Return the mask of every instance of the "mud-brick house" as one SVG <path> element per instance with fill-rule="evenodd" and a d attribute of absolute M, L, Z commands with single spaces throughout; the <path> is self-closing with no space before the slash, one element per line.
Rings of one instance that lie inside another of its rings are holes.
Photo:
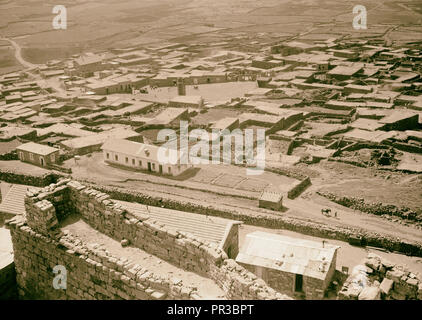
<path fill-rule="evenodd" d="M 20 160 L 24 162 L 28 162 L 40 166 L 45 167 L 58 162 L 59 160 L 59 149 L 44 145 L 35 143 L 34 142 L 30 142 L 21 145 L 16 148 L 17 153 Z"/>
<path fill-rule="evenodd" d="M 247 235 L 243 245 L 236 259 L 237 262 L 264 280 L 269 286 L 282 293 L 297 297 L 308 299 L 322 299 L 330 283 L 335 272 L 338 246 L 328 244 L 324 241 L 319 242 L 284 236 L 275 234 L 256 231 Z"/>
<path fill-rule="evenodd" d="M 283 207 L 282 202 L 283 197 L 281 192 L 274 191 L 270 190 L 264 190 L 261 194 L 259 200 L 259 206 L 260 208 L 264 208 L 271 209 L 277 211 L 281 211 Z"/>

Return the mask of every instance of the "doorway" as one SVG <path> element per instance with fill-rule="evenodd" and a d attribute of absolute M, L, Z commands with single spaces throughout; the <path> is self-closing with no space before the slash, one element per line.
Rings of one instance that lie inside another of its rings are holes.
<path fill-rule="evenodd" d="M 152 163 L 148 162 L 148 171 L 152 171 L 151 168 L 151 164 Z"/>
<path fill-rule="evenodd" d="M 295 292 L 303 292 L 303 275 L 299 274 L 296 274 L 295 279 Z"/>
<path fill-rule="evenodd" d="M 163 166 L 161 165 L 159 165 L 159 173 L 162 174 L 163 172 Z"/>
<path fill-rule="evenodd" d="M 41 166 L 44 166 L 44 158 L 41 157 L 40 160 Z"/>

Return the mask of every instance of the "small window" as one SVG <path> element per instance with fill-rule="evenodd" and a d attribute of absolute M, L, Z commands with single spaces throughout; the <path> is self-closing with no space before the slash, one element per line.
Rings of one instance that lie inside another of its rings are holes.
<path fill-rule="evenodd" d="M 108 152 L 106 155 L 106 156 L 108 160 L 110 156 Z"/>
<path fill-rule="evenodd" d="M 115 155 L 115 161 L 118 161 L 118 155 Z"/>
<path fill-rule="evenodd" d="M 142 166 L 142 162 L 143 161 L 139 160 L 139 166 Z"/>
<path fill-rule="evenodd" d="M 132 159 L 132 165 L 135 165 L 135 159 Z"/>
<path fill-rule="evenodd" d="M 128 160 L 129 160 L 127 156 L 125 159 L 126 164 L 127 162 L 128 164 Z"/>

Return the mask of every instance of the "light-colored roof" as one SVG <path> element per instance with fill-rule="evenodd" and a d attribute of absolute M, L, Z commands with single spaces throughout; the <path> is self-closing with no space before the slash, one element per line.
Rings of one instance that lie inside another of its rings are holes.
<path fill-rule="evenodd" d="M 259 200 L 261 201 L 265 201 L 277 203 L 281 201 L 283 196 L 282 197 L 282 193 L 273 191 L 265 190 L 264 190 L 261 195 Z"/>
<path fill-rule="evenodd" d="M 187 111 L 189 109 L 183 108 L 174 108 L 168 107 L 170 108 L 167 108 L 157 115 L 154 118 L 147 122 L 149 124 L 161 124 L 165 125 L 168 124 Z"/>
<path fill-rule="evenodd" d="M 186 232 L 205 240 L 219 244 L 226 239 L 225 238 L 227 228 L 230 228 L 233 223 L 240 223 L 242 222 L 211 216 L 207 216 L 193 213 L 143 205 L 138 203 L 119 201 L 115 201 L 127 208 L 130 212 L 139 213 L 150 216 L 153 219 L 164 224 L 168 227 L 178 231 Z"/>
<path fill-rule="evenodd" d="M 168 148 L 136 142 L 122 139 L 110 139 L 105 142 L 101 148 L 102 150 L 119 153 L 138 158 L 146 159 L 157 162 L 165 164 L 164 161 L 166 159 L 160 159 L 160 152 L 164 152 L 163 157 L 170 157 L 169 150 Z M 177 156 L 179 160 L 179 152 L 177 152 Z"/>
<path fill-rule="evenodd" d="M 390 115 L 380 120 L 380 123 L 387 124 L 391 124 L 408 118 L 413 117 L 417 117 L 418 115 L 418 113 L 411 112 L 407 112 L 402 110 L 397 110 Z"/>
<path fill-rule="evenodd" d="M 24 200 L 27 190 L 30 189 L 39 190 L 40 188 L 24 185 L 20 185 L 16 184 L 12 185 L 0 204 L 0 213 L 4 213 L 16 215 L 19 214 L 25 214 L 25 209 Z"/>
<path fill-rule="evenodd" d="M 123 139 L 140 135 L 138 133 L 130 129 L 123 129 L 117 128 L 110 130 L 106 131 L 92 135 L 81 137 L 71 139 L 60 142 L 66 147 L 72 149 L 84 148 L 85 147 L 99 145 L 111 138 L 116 138 Z"/>
<path fill-rule="evenodd" d="M 256 231 L 247 235 L 245 242 L 240 251 L 236 259 L 237 262 L 247 264 L 260 266 L 294 274 L 300 274 L 310 277 L 320 279 L 325 279 L 336 251 L 339 247 L 325 243 L 319 242 L 297 238 L 293 238 L 285 236 L 258 231 Z"/>
<path fill-rule="evenodd" d="M 238 118 L 232 117 L 226 117 L 215 122 L 211 127 L 215 129 L 223 130 L 227 128 L 239 120 Z"/>
<path fill-rule="evenodd" d="M 200 105 L 202 103 L 203 99 L 201 96 L 176 96 L 170 100 L 170 102 L 183 103 L 192 104 L 196 104 Z"/>
<path fill-rule="evenodd" d="M 33 142 L 28 142 L 17 147 L 16 149 L 20 151 L 25 151 L 36 154 L 46 156 L 44 155 L 48 155 L 57 151 L 59 151 L 59 149 L 44 145 L 35 143 Z"/>
<path fill-rule="evenodd" d="M 336 67 L 328 72 L 328 74 L 335 75 L 342 75 L 351 76 L 360 71 L 363 67 L 361 64 L 357 64 L 355 65 L 348 66 L 344 65 L 341 65 Z"/>

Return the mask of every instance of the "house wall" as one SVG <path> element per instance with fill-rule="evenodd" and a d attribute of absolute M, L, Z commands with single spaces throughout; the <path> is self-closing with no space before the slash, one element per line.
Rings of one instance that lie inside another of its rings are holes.
<path fill-rule="evenodd" d="M 295 290 L 295 286 L 296 274 L 258 266 L 240 263 L 244 267 L 251 272 L 255 274 L 263 280 L 272 288 L 276 290 L 281 293 L 285 294 L 289 296 L 294 296 L 298 294 Z M 326 281 L 314 278 L 303 276 L 303 286 L 304 298 L 308 300 L 322 299 L 324 297 L 324 293 L 328 285 Z"/>
<path fill-rule="evenodd" d="M 39 166 L 43 166 L 45 167 L 53 163 L 57 163 L 59 159 L 59 153 L 58 149 L 57 151 L 45 156 L 42 156 L 31 152 L 20 150 L 18 148 L 17 153 L 18 151 L 18 156 L 21 161 L 31 163 Z M 41 159 L 44 159 L 44 165 L 41 164 Z"/>
<path fill-rule="evenodd" d="M 141 170 L 148 170 L 148 163 L 151 163 L 151 171 L 154 172 L 160 173 L 160 163 L 147 158 L 125 154 L 116 152 L 109 150 L 103 150 L 103 159 L 107 162 L 113 164 L 124 166 L 130 168 Z M 176 165 L 168 164 L 162 164 L 162 175 L 168 175 L 175 176 L 180 174 L 186 170 L 192 166 L 190 165 L 184 165 L 174 164 Z"/>
<path fill-rule="evenodd" d="M 279 211 L 281 210 L 283 206 L 282 205 L 282 200 L 279 202 L 272 202 L 263 200 L 259 200 L 259 207 L 261 208 L 265 208 L 274 210 Z"/>

